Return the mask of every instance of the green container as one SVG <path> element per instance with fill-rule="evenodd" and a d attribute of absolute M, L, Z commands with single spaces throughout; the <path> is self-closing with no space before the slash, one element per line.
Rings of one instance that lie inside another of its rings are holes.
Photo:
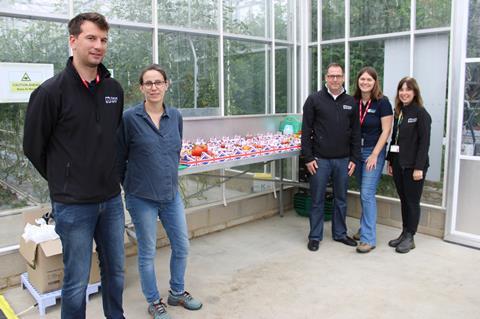
<path fill-rule="evenodd" d="M 309 213 L 311 208 L 311 196 L 305 193 L 299 192 L 294 195 L 294 208 L 296 212 L 300 215 L 305 217 L 309 217 Z M 331 193 L 327 193 L 325 197 L 325 203 L 324 210 L 325 214 L 324 219 L 326 221 L 330 221 L 332 216 L 333 210 L 333 196 Z"/>
<path fill-rule="evenodd" d="M 287 116 L 280 124 L 279 131 L 282 132 L 283 132 L 286 125 L 291 125 L 293 129 L 293 133 L 298 133 L 301 129 L 302 122 L 296 117 L 294 116 Z"/>

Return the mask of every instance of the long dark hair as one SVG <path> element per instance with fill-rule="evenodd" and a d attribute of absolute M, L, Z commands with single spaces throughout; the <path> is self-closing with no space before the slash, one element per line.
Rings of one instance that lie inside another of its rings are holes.
<path fill-rule="evenodd" d="M 354 97 L 359 101 L 362 97 L 362 93 L 358 84 L 359 78 L 365 73 L 369 74 L 374 80 L 375 81 L 371 94 L 370 98 L 377 100 L 381 99 L 383 96 L 383 94 L 380 88 L 378 81 L 378 75 L 376 71 L 373 67 L 367 66 L 361 69 L 358 73 L 356 79 L 356 89 L 354 95 Z"/>
<path fill-rule="evenodd" d="M 407 88 L 411 89 L 414 93 L 414 97 L 413 98 L 412 103 L 417 105 L 421 107 L 424 107 L 423 101 L 417 81 L 412 77 L 407 76 L 407 77 L 402 78 L 398 84 L 397 89 L 397 91 L 395 99 L 395 116 L 398 117 L 400 113 L 403 103 L 400 101 L 398 92 L 399 92 L 403 85 L 406 84 Z"/>

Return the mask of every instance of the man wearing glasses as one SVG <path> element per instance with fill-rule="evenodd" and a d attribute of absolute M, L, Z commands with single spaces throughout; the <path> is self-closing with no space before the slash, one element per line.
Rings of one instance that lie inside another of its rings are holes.
<path fill-rule="evenodd" d="M 332 219 L 332 236 L 334 240 L 350 246 L 356 246 L 357 242 L 347 235 L 346 218 L 348 177 L 353 174 L 356 162 L 360 161 L 360 131 L 358 107 L 351 96 L 347 94 L 343 86 L 344 80 L 344 74 L 342 66 L 337 63 L 331 63 L 327 68 L 327 73 L 325 77 L 326 84 L 321 90 L 312 94 L 306 99 L 303 109 L 303 114 L 301 148 L 310 177 L 310 187 L 312 199 L 312 206 L 310 212 L 310 230 L 308 238 L 308 249 L 312 251 L 318 250 L 320 242 L 323 238 L 325 192 L 330 178 L 332 177 L 334 197 L 334 209 Z"/>

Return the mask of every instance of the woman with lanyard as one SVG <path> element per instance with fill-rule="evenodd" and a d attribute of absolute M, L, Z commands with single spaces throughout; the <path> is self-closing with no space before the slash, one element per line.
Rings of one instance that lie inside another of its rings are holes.
<path fill-rule="evenodd" d="M 180 152 L 182 145 L 183 123 L 181 113 L 176 109 L 165 105 L 164 100 L 169 84 L 165 71 L 156 64 L 152 64 L 141 72 L 139 82 L 145 101 L 125 111 L 123 115 L 123 121 L 118 133 L 120 178 L 125 192 L 126 207 L 130 214 L 135 227 L 138 245 L 138 265 L 142 290 L 148 304 L 148 311 L 154 319 L 169 319 L 165 304 L 162 300 L 158 291 L 154 265 L 157 239 L 157 220 L 160 219 L 170 242 L 172 251 L 170 261 L 170 289 L 167 301 L 169 305 L 180 305 L 190 310 L 199 310 L 203 304 L 192 297 L 184 288 L 184 280 L 189 246 L 187 226 L 183 203 L 178 188 L 178 171 Z"/>
<path fill-rule="evenodd" d="M 395 120 L 391 143 L 388 156 L 388 173 L 393 176 L 395 184 L 401 203 L 402 220 L 403 228 L 401 236 L 388 242 L 389 246 L 395 247 L 397 253 L 407 253 L 415 247 L 414 238 L 418 226 L 420 215 L 420 200 L 423 189 L 425 177 L 429 163 L 428 153 L 430 141 L 431 118 L 424 107 L 418 84 L 413 77 L 404 77 L 398 84 L 395 102 Z"/>
<path fill-rule="evenodd" d="M 359 105 L 359 116 L 361 128 L 361 145 L 362 161 L 355 170 L 355 175 L 360 187 L 360 192 L 362 211 L 359 231 L 354 235 L 354 239 L 360 240 L 360 245 L 355 249 L 359 253 L 367 253 L 376 247 L 376 228 L 377 208 L 375 195 L 385 162 L 386 148 L 387 141 L 390 135 L 392 126 L 393 119 L 392 106 L 386 97 L 382 93 L 378 81 L 378 76 L 376 70 L 371 67 L 363 67 L 357 75 L 356 86 L 356 90 L 354 96 L 355 100 Z"/>

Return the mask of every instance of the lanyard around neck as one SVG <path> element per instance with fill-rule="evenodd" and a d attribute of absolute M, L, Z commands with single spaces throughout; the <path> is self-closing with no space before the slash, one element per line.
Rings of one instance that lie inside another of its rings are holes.
<path fill-rule="evenodd" d="M 399 132 L 400 126 L 403 120 L 403 112 L 401 111 L 399 116 L 398 119 L 397 124 L 397 128 L 395 140 L 395 145 L 398 145 Z"/>
<path fill-rule="evenodd" d="M 88 89 L 90 89 L 90 83 L 84 79 L 82 77 L 81 79 L 83 83 L 86 87 Z M 95 80 L 95 84 L 98 84 L 100 81 L 99 74 L 97 74 Z"/>
<path fill-rule="evenodd" d="M 372 102 L 371 99 L 368 101 L 364 112 L 362 112 L 363 106 L 362 100 L 360 98 L 359 105 L 359 113 L 360 125 L 361 127 L 363 123 L 370 107 Z"/>

